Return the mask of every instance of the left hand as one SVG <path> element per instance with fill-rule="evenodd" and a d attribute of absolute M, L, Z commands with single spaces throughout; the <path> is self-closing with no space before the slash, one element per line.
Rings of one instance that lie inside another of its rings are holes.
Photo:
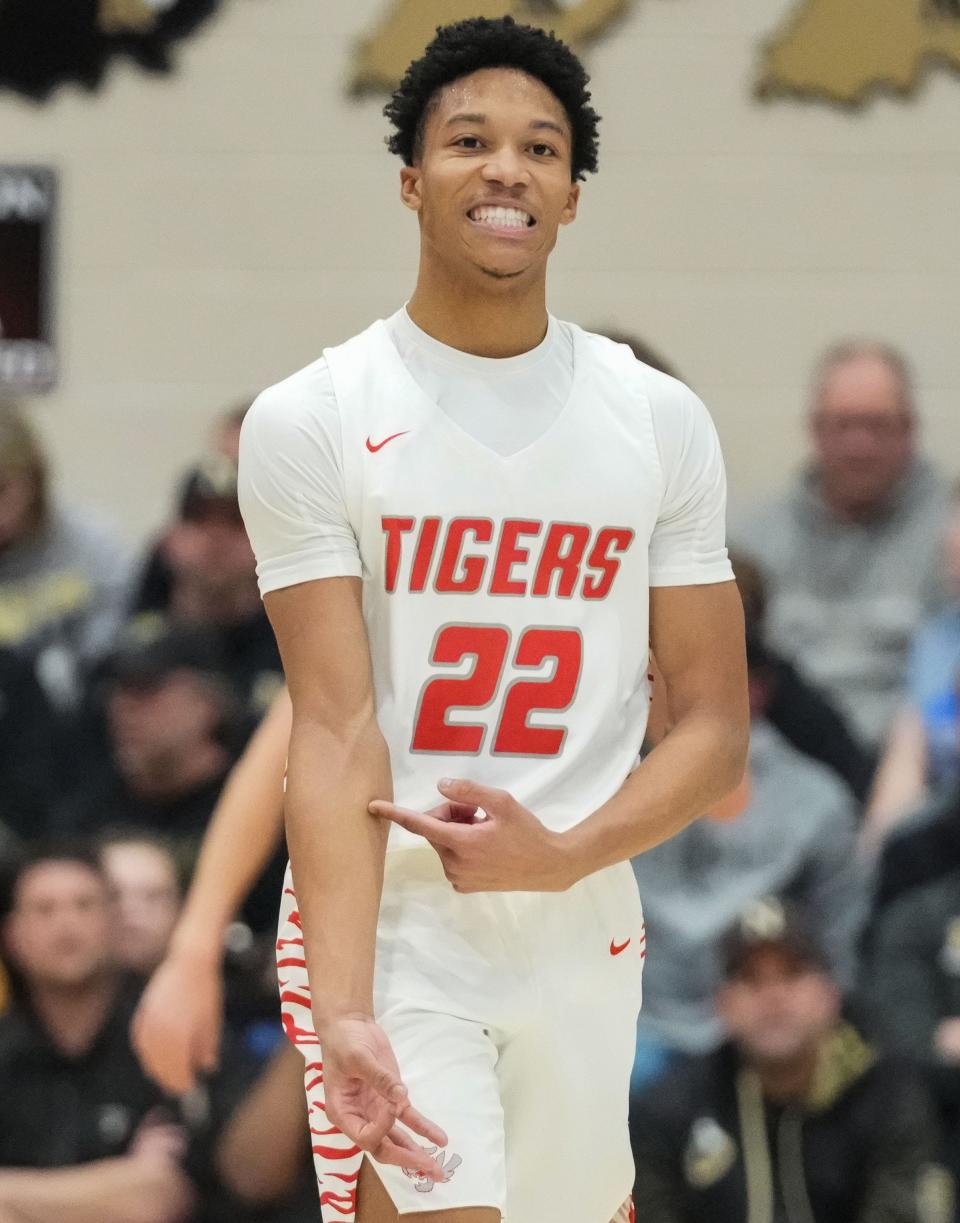
<path fill-rule="evenodd" d="M 456 892 L 469 893 L 488 891 L 564 891 L 579 878 L 571 863 L 563 835 L 548 830 L 537 817 L 506 792 L 471 781 L 444 779 L 438 783 L 438 789 L 447 801 L 424 812 L 402 808 L 383 800 L 375 800 L 368 805 L 371 813 L 391 821 L 428 841 L 438 854 L 447 877 Z"/>

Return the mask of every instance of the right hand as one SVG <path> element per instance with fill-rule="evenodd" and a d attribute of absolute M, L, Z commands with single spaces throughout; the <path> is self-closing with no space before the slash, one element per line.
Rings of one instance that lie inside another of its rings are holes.
<path fill-rule="evenodd" d="M 145 990 L 133 1019 L 131 1029 L 132 1044 L 144 1071 L 168 1094 L 179 1096 L 195 1089 L 199 1073 L 211 1073 L 217 1068 L 223 1019 L 223 987 L 220 961 L 198 961 L 172 952 L 155 971 Z"/>
<path fill-rule="evenodd" d="M 326 1116 L 338 1129 L 377 1161 L 422 1172 L 436 1182 L 443 1182 L 444 1175 L 440 1165 L 398 1123 L 429 1141 L 434 1148 L 447 1146 L 447 1135 L 413 1107 L 400 1077 L 397 1061 L 386 1035 L 373 1019 L 365 1016 L 345 1016 L 324 1025 L 320 1040 L 322 1050 Z"/>

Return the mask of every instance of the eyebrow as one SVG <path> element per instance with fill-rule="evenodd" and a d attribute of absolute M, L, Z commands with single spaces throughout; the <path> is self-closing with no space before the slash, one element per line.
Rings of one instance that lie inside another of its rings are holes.
<path fill-rule="evenodd" d="M 444 125 L 449 126 L 461 123 L 468 123 L 482 125 L 487 122 L 487 116 L 480 113 L 457 113 L 449 118 Z M 549 130 L 557 133 L 562 136 L 566 137 L 567 133 L 562 126 L 554 121 L 545 119 L 532 120 L 528 127 L 533 130 Z"/>

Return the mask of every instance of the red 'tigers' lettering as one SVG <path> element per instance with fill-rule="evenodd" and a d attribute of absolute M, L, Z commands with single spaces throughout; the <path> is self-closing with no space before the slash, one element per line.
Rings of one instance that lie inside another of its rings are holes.
<path fill-rule="evenodd" d="M 595 531 L 584 523 L 544 522 L 533 519 L 503 519 L 494 544 L 495 523 L 487 517 L 457 517 L 447 522 L 435 517 L 383 516 L 382 523 L 385 539 L 385 591 L 395 593 L 405 560 L 409 562 L 405 580 L 407 590 L 419 594 L 427 588 L 433 571 L 433 588 L 440 593 L 476 593 L 485 587 L 490 595 L 572 598 L 578 593 L 583 599 L 603 599 L 609 594 L 624 555 L 634 541 L 634 530 L 624 527 L 604 527 Z M 416 538 L 408 539 L 417 527 Z"/>

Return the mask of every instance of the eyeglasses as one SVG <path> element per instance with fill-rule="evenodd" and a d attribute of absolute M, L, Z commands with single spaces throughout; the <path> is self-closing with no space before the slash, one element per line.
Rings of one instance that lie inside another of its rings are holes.
<path fill-rule="evenodd" d="M 819 432 L 835 436 L 840 436 L 859 431 L 865 432 L 879 439 L 897 437 L 908 431 L 911 421 L 907 415 L 900 413 L 893 415 L 886 413 L 858 413 L 849 415 L 831 412 L 822 411 L 813 414 L 813 425 Z"/>

